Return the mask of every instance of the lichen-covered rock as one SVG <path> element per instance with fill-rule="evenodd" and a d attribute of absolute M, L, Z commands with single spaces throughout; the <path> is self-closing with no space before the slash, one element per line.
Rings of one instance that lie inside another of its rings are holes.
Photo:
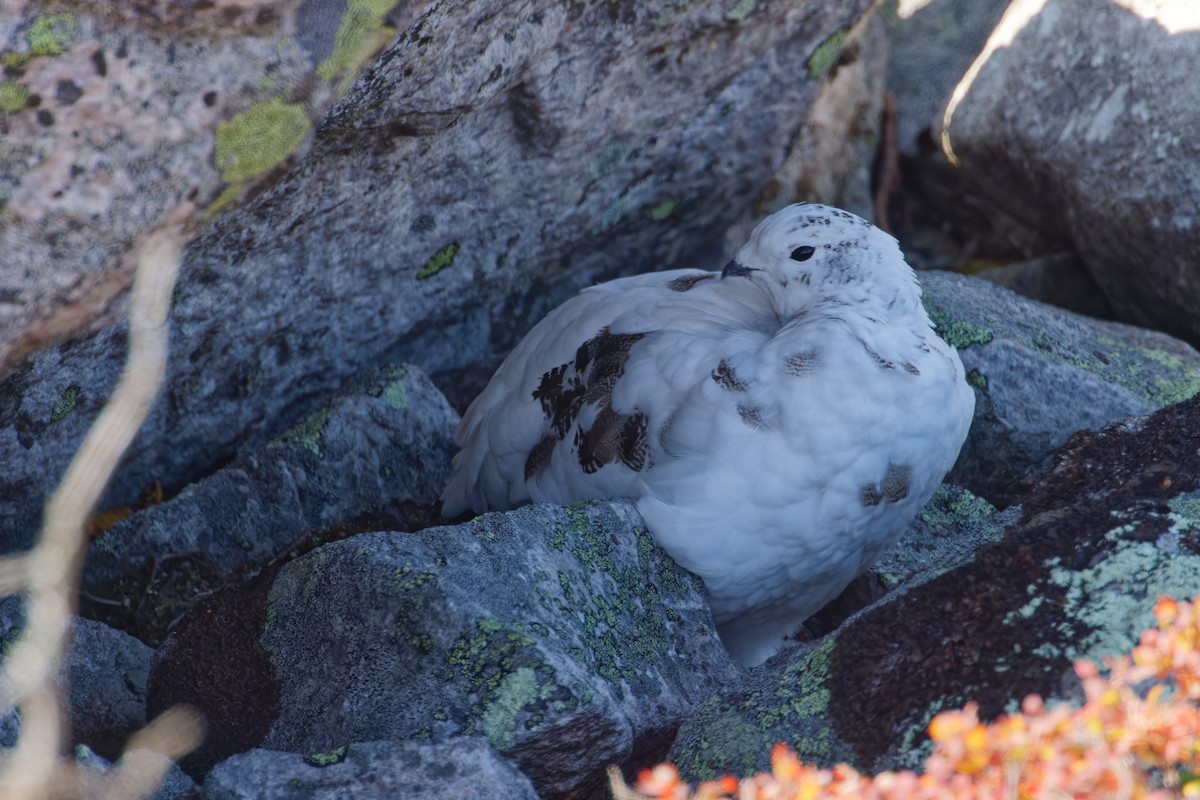
<path fill-rule="evenodd" d="M 214 3 L 66 2 L 51 4 L 18 0 L 0 5 L 0 55 L 5 69 L 0 84 L 0 132 L 5 140 L 0 183 L 0 373 L 3 377 L 24 354 L 112 321 L 109 305 L 129 287 L 133 261 L 123 258 L 141 231 L 163 222 L 186 203 L 202 206 L 220 195 L 220 203 L 237 196 L 247 183 L 279 166 L 303 142 L 341 84 L 391 34 L 378 3 L 333 7 L 323 1 Z"/>
<path fill-rule="evenodd" d="M 923 575 L 812 646 L 776 658 L 735 689 L 713 695 L 684 725 L 670 755 L 693 780 L 729 771 L 744 773 L 766 768 L 769 749 L 777 740 L 789 743 L 807 761 L 827 765 L 841 760 L 867 771 L 918 766 L 928 721 L 940 710 L 978 701 L 983 718 L 996 716 L 1033 691 L 1052 701 L 1080 699 L 1072 665 L 1080 657 L 1095 661 L 1127 651 L 1153 619 L 1152 608 L 1161 593 L 1187 598 L 1200 593 L 1200 400 L 1193 399 L 1145 418 L 1078 436 L 1056 456 L 1056 467 L 1026 498 L 1023 504 L 991 519 L 1005 528 L 1002 538 L 984 546 L 969 562 L 943 572 Z"/>
<path fill-rule="evenodd" d="M 286 565 L 272 581 L 255 641 L 266 651 L 265 661 L 242 660 L 242 674 L 267 670 L 278 697 L 270 711 L 243 706 L 239 711 L 262 729 L 261 747 L 304 754 L 325 753 L 350 743 L 383 739 L 441 741 L 458 736 L 483 735 L 500 754 L 518 764 L 543 797 L 575 796 L 600 786 L 606 765 L 650 759 L 664 752 L 679 721 L 709 692 L 739 674 L 715 633 L 699 580 L 682 570 L 656 546 L 631 504 L 625 501 L 601 501 L 565 509 L 540 505 L 412 534 L 371 532 L 329 545 Z M 237 716 L 239 686 L 209 686 L 209 696 L 199 696 L 186 676 L 205 669 L 204 662 L 228 657 L 229 634 L 219 627 L 210 631 L 219 641 L 173 636 L 152 675 L 152 708 L 183 701 Z M 224 746 L 215 735 L 211 747 Z"/>
<path fill-rule="evenodd" d="M 1066 247 L 1079 253 L 1120 315 L 1133 321 L 1162 328 L 1195 343 L 1200 342 L 1200 272 L 1196 268 L 1196 253 L 1200 251 L 1200 188 L 1195 179 L 1200 163 L 1194 132 L 1200 127 L 1200 99 L 1190 88 L 1200 67 L 1200 6 L 1191 0 L 1131 0 L 1121 3 L 1096 3 L 1086 0 L 1022 0 L 1011 5 L 967 79 L 961 100 L 951 105 L 945 142 L 973 191 L 993 205 L 998 223 L 1007 218 L 1015 240 L 1033 231 L 1041 238 L 1039 256 Z"/>
<path fill-rule="evenodd" d="M 203 783 L 204 800 L 341 800 L 352 797 L 358 800 L 445 800 L 539 800 L 528 779 L 481 737 L 461 737 L 440 742 L 382 741 L 352 744 L 324 753 L 306 755 L 258 749 L 231 757 L 214 768 Z"/>
<path fill-rule="evenodd" d="M 1185 400 L 1200 392 L 1200 354 L 1190 346 L 1167 335 L 1114 322 L 1099 321 L 1031 301 L 982 280 L 948 273 L 929 272 L 921 274 L 925 303 L 940 334 L 958 348 L 970 381 L 977 391 L 975 418 L 969 438 L 949 479 L 1003 506 L 1019 497 L 1047 457 L 1078 430 L 1093 429 Z"/>
<path fill-rule="evenodd" d="M 193 597 L 293 550 L 302 551 L 337 535 L 339 525 L 410 530 L 423 527 L 449 478 L 453 433 L 459 418 L 436 387 L 416 368 L 405 364 L 348 382 L 337 397 L 271 441 L 243 453 L 214 474 L 190 486 L 165 503 L 139 511 L 90 544 L 82 578 L 89 611 L 155 642 Z M 148 604 L 140 599 L 147 593 L 156 599 Z"/>
<path fill-rule="evenodd" d="M 321 397 L 361 370 L 405 359 L 444 376 L 453 402 L 469 398 L 476 386 L 458 386 L 450 372 L 500 357 L 543 313 L 572 292 L 601 278 L 674 266 L 718 267 L 724 261 L 724 229 L 748 208 L 788 154 L 827 71 L 809 68 L 814 55 L 836 63 L 839 39 L 871 6 L 870 0 L 765 3 L 700 0 L 655 5 L 594 0 L 568 5 L 546 0 L 452 2 L 399 4 L 414 23 L 396 22 L 402 33 L 329 114 L 308 159 L 242 210 L 217 221 L 188 249 L 175 298 L 168 384 L 111 486 L 106 506 L 128 504 L 152 479 L 174 488 L 197 480 L 229 459 L 247 441 L 265 442 L 319 406 Z M 41 505 L 110 391 L 126 351 L 124 329 L 116 325 L 80 342 L 36 355 L 0 385 L 0 550 L 29 543 Z"/>

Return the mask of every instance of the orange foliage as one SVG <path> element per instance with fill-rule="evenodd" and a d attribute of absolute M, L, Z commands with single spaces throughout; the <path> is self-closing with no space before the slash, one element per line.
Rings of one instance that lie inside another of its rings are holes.
<path fill-rule="evenodd" d="M 1147 630 L 1130 655 L 1108 660 L 1107 676 L 1093 663 L 1080 661 L 1075 666 L 1087 699 L 1080 708 L 1062 704 L 1047 708 L 1039 695 L 1026 696 L 1019 711 L 985 724 L 979 720 L 977 704 L 938 714 L 927 728 L 935 746 L 921 774 L 907 771 L 865 776 L 844 764 L 825 769 L 802 764 L 794 752 L 778 743 L 771 753 L 771 770 L 739 781 L 729 776 L 691 788 L 669 763 L 642 772 L 632 792 L 617 781 L 613 786 L 617 796 L 688 800 L 829 800 L 836 797 L 866 800 L 1007 800 L 1011 798 L 1126 798 L 1138 800 L 1200 797 L 1200 596 L 1187 604 L 1163 597 L 1155 606 L 1156 627 Z"/>

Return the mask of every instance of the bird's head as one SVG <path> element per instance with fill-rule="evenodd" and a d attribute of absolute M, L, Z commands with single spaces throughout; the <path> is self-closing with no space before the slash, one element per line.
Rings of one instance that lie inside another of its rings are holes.
<path fill-rule="evenodd" d="M 890 308 L 897 297 L 905 300 L 905 307 L 919 301 L 920 294 L 912 271 L 905 261 L 895 239 L 865 220 L 847 211 L 820 204 L 794 204 L 774 213 L 756 227 L 749 240 L 723 270 L 722 281 L 747 279 L 769 293 L 778 312 L 787 316 L 826 298 L 854 302 L 860 298 L 876 299 Z"/>

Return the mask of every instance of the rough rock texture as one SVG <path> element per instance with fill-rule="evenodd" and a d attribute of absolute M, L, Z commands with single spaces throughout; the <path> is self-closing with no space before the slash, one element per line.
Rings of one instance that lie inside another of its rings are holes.
<path fill-rule="evenodd" d="M 213 769 L 202 786 L 205 800 L 338 800 L 351 797 L 364 800 L 390 800 L 402 797 L 408 800 L 538 800 L 528 779 L 481 737 L 461 737 L 439 742 L 399 742 L 383 741 L 352 744 L 327 753 L 304 755 L 259 749 L 231 757 Z"/>
<path fill-rule="evenodd" d="M 595 279 L 674 265 L 720 266 L 725 227 L 745 210 L 784 161 L 822 81 L 809 62 L 833 36 L 850 28 L 870 5 L 869 0 L 762 3 L 709 0 L 656 6 L 591 0 L 567 5 L 544 0 L 503 3 L 449 0 L 426 8 L 329 114 L 308 159 L 244 209 L 215 223 L 187 252 L 176 301 L 168 385 L 110 489 L 109 506 L 127 503 L 155 478 L 172 493 L 220 465 L 248 440 L 265 441 L 310 412 L 324 394 L 360 370 L 408 359 L 433 373 L 496 360 L 549 307 Z M 53 485 L 113 385 L 125 348 L 125 328 L 114 325 L 85 340 L 37 355 L 0 385 L 0 549 L 30 542 L 44 493 Z"/>
<path fill-rule="evenodd" d="M 108 322 L 108 305 L 128 288 L 133 261 L 122 258 L 140 232 L 163 221 L 182 203 L 206 204 L 226 188 L 231 199 L 255 173 L 273 167 L 299 145 L 336 92 L 336 81 L 386 35 L 380 22 L 318 0 L 182 3 L 105 2 L 101 8 L 88 0 L 50 3 L 11 0 L 0 7 L 0 52 L 5 68 L 0 84 L 0 132 L 5 140 L 0 183 L 0 376 L 6 375 L 23 354 Z M 375 38 L 355 59 L 356 33 Z"/>
<path fill-rule="evenodd" d="M 243 632 L 266 652 L 254 663 L 222 625 L 210 632 L 219 642 L 194 635 L 183 625 L 166 646 L 151 678 L 151 710 L 185 700 L 203 709 L 214 728 L 206 758 L 216 760 L 249 747 L 226 749 L 225 729 L 259 729 L 262 747 L 306 754 L 329 752 L 348 743 L 383 739 L 440 741 L 460 735 L 482 735 L 505 757 L 517 763 L 543 797 L 577 796 L 599 786 L 607 763 L 640 763 L 664 754 L 679 720 L 710 691 L 739 674 L 716 636 L 699 581 L 678 567 L 653 542 L 632 505 L 625 501 L 603 501 L 567 508 L 531 506 L 505 514 L 490 514 L 460 526 L 430 529 L 415 534 L 367 533 L 322 548 L 285 566 L 273 581 L 261 615 L 245 608 L 244 615 L 260 619 L 258 629 Z M 195 678 L 214 657 L 241 659 L 242 669 L 263 675 L 278 699 L 265 708 L 262 689 L 226 683 L 198 688 Z"/>
<path fill-rule="evenodd" d="M 983 718 L 995 716 L 1032 691 L 1054 700 L 1080 697 L 1071 664 L 1078 658 L 1098 659 L 1128 651 L 1153 620 L 1152 609 L 1160 593 L 1188 598 L 1200 592 L 1200 400 L 1193 399 L 1143 419 L 1078 436 L 1058 454 L 1054 471 L 1028 495 L 1021 507 L 992 519 L 1006 527 L 1003 538 L 982 548 L 974 560 L 900 590 L 815 645 L 776 658 L 736 688 L 712 696 L 684 726 L 670 756 L 694 779 L 730 771 L 742 773 L 767 767 L 767 755 L 775 741 L 787 741 L 807 760 L 825 765 L 842 760 L 867 771 L 914 766 L 919 762 L 925 727 L 936 711 L 978 700 Z"/>
<path fill-rule="evenodd" d="M 74 634 L 65 668 L 64 683 L 68 685 L 67 708 L 71 719 L 73 739 L 110 758 L 119 756 L 129 735 L 141 728 L 146 722 L 147 681 L 152 655 L 150 648 L 130 635 L 90 619 L 78 618 L 74 620 Z M 11 596 L 0 600 L 0 639 L 6 647 L 16 640 L 25 625 L 25 602 L 22 597 Z M 0 743 L 19 728 L 19 720 L 6 718 Z"/>
<path fill-rule="evenodd" d="M 1040 464 L 1073 433 L 1144 414 L 1200 393 L 1200 355 L 1190 346 L 1167 335 L 1114 322 L 1099 321 L 1031 301 L 982 280 L 941 272 L 921 273 L 925 304 L 940 334 L 958 348 L 970 381 L 977 391 L 975 422 L 950 479 L 999 505 L 1008 505 L 1040 472 Z"/>
<path fill-rule="evenodd" d="M 979 61 L 964 97 L 954 108 L 947 131 L 949 147 L 974 191 L 1012 219 L 1011 229 L 1032 229 L 1044 239 L 1038 256 L 1067 246 L 1080 254 L 1120 315 L 1200 343 L 1200 276 L 1194 255 L 1200 250 L 1200 149 L 1194 132 L 1200 127 L 1200 101 L 1190 88 L 1200 67 L 1200 6 L 1190 0 L 1132 0 L 1120 3 L 1094 3 L 1087 0 L 1021 0 L 1011 6 Z"/>
<path fill-rule="evenodd" d="M 809 79 L 820 78 L 820 87 L 808 111 L 808 122 L 801 128 L 778 169 L 762 187 L 757 198 L 725 232 L 725 249 L 732 253 L 748 240 L 751 231 L 763 218 L 794 202 L 817 202 L 844 208 L 868 220 L 875 219 L 871 169 L 880 137 L 883 88 L 888 59 L 888 46 L 879 14 L 870 14 L 849 30 L 835 34 L 815 52 L 806 65 Z"/>
<path fill-rule="evenodd" d="M 450 475 L 453 432 L 459 418 L 436 388 L 417 368 L 404 364 L 349 383 L 336 398 L 275 439 L 238 456 L 226 466 L 165 503 L 139 511 L 90 544 L 82 581 L 90 613 L 131 630 L 151 643 L 161 639 L 165 626 L 180 615 L 192 597 L 290 552 L 300 552 L 339 535 L 339 528 L 414 530 L 426 524 Z M 127 600 L 115 607 L 104 600 Z"/>

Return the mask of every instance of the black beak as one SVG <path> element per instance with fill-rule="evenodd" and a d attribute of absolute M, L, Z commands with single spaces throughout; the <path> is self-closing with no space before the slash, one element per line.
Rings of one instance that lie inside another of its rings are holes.
<path fill-rule="evenodd" d="M 727 263 L 722 272 L 721 277 L 723 279 L 733 276 L 738 277 L 745 277 L 758 270 L 756 269 L 747 267 L 739 263 L 734 259 Z"/>

